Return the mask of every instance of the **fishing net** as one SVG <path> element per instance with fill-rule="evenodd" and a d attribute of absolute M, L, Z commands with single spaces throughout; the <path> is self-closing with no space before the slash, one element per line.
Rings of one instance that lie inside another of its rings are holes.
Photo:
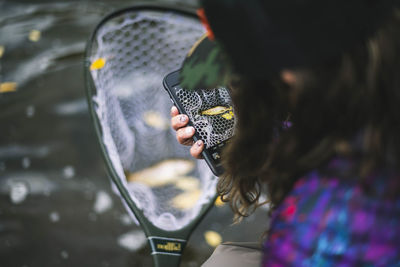
<path fill-rule="evenodd" d="M 204 142 L 207 148 L 212 147 L 228 139 L 233 135 L 235 119 L 234 119 L 232 103 L 228 90 L 222 87 L 209 90 L 188 91 L 181 88 L 177 88 L 176 94 L 182 104 L 199 136 Z"/>
<path fill-rule="evenodd" d="M 198 216 L 203 206 L 211 201 L 215 196 L 216 179 L 203 161 L 196 161 L 191 158 L 188 149 L 177 143 L 174 132 L 169 125 L 169 116 L 171 105 L 168 95 L 163 88 L 162 81 L 166 74 L 179 68 L 186 54 L 194 43 L 204 32 L 202 25 L 194 18 L 177 13 L 152 10 L 146 11 L 128 12 L 109 20 L 99 28 L 94 37 L 91 51 L 89 52 L 88 59 L 91 65 L 90 72 L 96 91 L 91 100 L 100 126 L 101 136 L 109 162 L 120 180 L 128 189 L 131 199 L 149 221 L 158 228 L 169 231 L 178 230 L 184 227 Z"/>

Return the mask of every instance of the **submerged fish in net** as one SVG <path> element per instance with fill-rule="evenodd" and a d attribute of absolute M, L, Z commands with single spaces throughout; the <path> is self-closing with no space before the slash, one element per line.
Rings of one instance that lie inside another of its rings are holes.
<path fill-rule="evenodd" d="M 232 111 L 232 107 L 219 106 L 215 106 L 215 107 L 205 110 L 201 111 L 200 114 L 203 115 L 209 116 L 218 115 L 231 111 Z"/>
<path fill-rule="evenodd" d="M 184 176 L 186 177 L 182 177 L 176 181 L 175 186 L 180 189 L 184 191 L 189 191 L 198 189 L 200 187 L 200 183 L 199 179 L 196 178 L 191 176 Z"/>
<path fill-rule="evenodd" d="M 151 187 L 158 187 L 173 183 L 180 179 L 187 174 L 194 170 L 195 164 L 192 160 L 178 159 L 168 159 L 170 160 L 165 160 L 147 168 L 134 173 L 126 173 L 126 175 L 128 182 L 140 182 L 145 184 Z"/>
<path fill-rule="evenodd" d="M 216 106 L 215 107 L 205 110 L 201 111 L 200 114 L 202 115 L 209 116 L 222 115 L 220 116 L 227 120 L 232 120 L 234 117 L 233 109 L 232 107 Z"/>
<path fill-rule="evenodd" d="M 187 191 L 180 194 L 175 197 L 171 200 L 171 203 L 173 207 L 181 210 L 188 210 L 194 207 L 197 203 L 197 202 L 200 198 L 202 191 L 198 189 L 195 190 Z"/>

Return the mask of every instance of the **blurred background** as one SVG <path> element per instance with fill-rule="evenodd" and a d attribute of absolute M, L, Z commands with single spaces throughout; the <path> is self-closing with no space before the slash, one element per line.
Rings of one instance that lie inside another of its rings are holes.
<path fill-rule="evenodd" d="M 69 0 L 38 1 L 32 0 L 9 0 L 0 2 L 0 267 L 93 266 L 101 267 L 114 266 L 153 266 L 148 245 L 140 226 L 135 225 L 125 210 L 118 196 L 113 193 L 90 120 L 86 102 L 83 75 L 83 55 L 87 39 L 100 19 L 111 11 L 132 5 L 136 1 L 90 0 L 79 1 Z M 220 237 L 222 241 L 257 241 L 265 230 L 268 222 L 266 209 L 261 209 L 238 225 L 232 225 L 232 212 L 227 204 L 212 209 L 192 235 L 185 250 L 181 266 L 200 266 L 211 254 Z M 160 2 L 183 6 L 196 7 L 196 1 L 164 1 Z M 208 230 L 218 233 L 216 240 L 207 239 L 205 234 Z"/>

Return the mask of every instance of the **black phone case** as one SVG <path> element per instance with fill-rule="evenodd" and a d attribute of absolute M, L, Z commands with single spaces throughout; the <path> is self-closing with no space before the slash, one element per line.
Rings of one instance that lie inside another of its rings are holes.
<path fill-rule="evenodd" d="M 166 90 L 168 93 L 172 102 L 178 109 L 181 114 L 183 114 L 187 115 L 187 114 L 182 105 L 179 101 L 173 89 L 173 87 L 179 85 L 179 70 L 177 70 L 167 75 L 163 80 L 163 85 Z M 215 163 L 209 150 L 205 148 L 202 153 L 202 155 L 211 170 L 214 174 L 214 175 L 219 176 L 224 172 L 224 170 L 221 164 L 215 164 Z M 196 132 L 193 137 L 194 141 L 200 140 L 200 138 Z M 191 123 L 190 119 L 188 125 L 193 126 L 192 121 Z"/>

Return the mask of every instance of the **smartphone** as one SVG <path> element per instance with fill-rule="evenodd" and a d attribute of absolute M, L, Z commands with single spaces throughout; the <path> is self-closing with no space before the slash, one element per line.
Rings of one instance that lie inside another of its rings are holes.
<path fill-rule="evenodd" d="M 232 103 L 228 88 L 224 87 L 220 87 L 212 89 L 188 91 L 181 87 L 179 83 L 179 70 L 166 75 L 163 81 L 163 84 L 170 97 L 172 102 L 178 109 L 181 114 L 186 114 L 189 118 L 188 126 L 193 126 L 195 129 L 194 141 L 202 140 L 205 146 L 202 155 L 213 173 L 219 177 L 224 171 L 221 162 L 221 152 L 234 133 L 235 119 Z"/>

